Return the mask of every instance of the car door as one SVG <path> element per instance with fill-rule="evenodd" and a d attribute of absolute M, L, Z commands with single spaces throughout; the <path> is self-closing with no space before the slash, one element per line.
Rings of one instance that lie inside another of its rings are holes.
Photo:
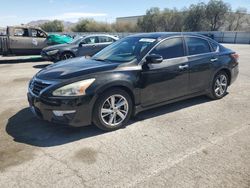
<path fill-rule="evenodd" d="M 82 40 L 79 45 L 78 49 L 77 56 L 92 56 L 98 51 L 99 39 L 97 36 L 89 36 L 91 37 L 87 37 Z"/>
<path fill-rule="evenodd" d="M 141 74 L 142 78 L 141 79 L 143 83 L 141 93 L 141 100 L 142 106 L 148 106 L 153 104 L 162 102 L 180 97 L 186 95 L 188 92 L 188 82 L 189 78 L 188 67 L 189 66 L 187 57 L 185 55 L 183 37 L 175 37 L 173 38 L 167 39 L 162 42 L 151 51 L 150 54 L 157 54 L 163 56 L 163 62 L 159 64 L 149 64 L 148 69 L 143 69 Z"/>
<path fill-rule="evenodd" d="M 35 54 L 40 54 L 42 49 L 46 47 L 47 45 L 47 43 L 46 38 L 47 40 L 47 34 L 41 30 L 37 29 L 32 29 L 34 28 L 30 29 L 30 35 L 32 39 L 32 50 L 34 53 Z"/>
<path fill-rule="evenodd" d="M 12 53 L 17 54 L 30 54 L 31 52 L 32 44 L 32 40 L 29 35 L 29 30 L 26 28 L 16 28 L 18 27 L 14 28 L 13 29 L 11 33 L 9 45 L 10 45 L 10 49 L 12 50 Z"/>
<path fill-rule="evenodd" d="M 210 80 L 212 72 L 212 66 L 215 61 L 217 61 L 217 53 L 212 51 L 212 50 L 207 40 L 199 37 L 192 37 L 187 36 L 184 38 L 185 40 L 188 55 L 189 67 L 189 93 L 193 93 L 203 91 L 209 87 Z"/>

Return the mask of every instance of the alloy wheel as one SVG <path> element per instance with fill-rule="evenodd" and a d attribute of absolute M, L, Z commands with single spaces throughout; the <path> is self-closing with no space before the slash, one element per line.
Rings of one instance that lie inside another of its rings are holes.
<path fill-rule="evenodd" d="M 64 55 L 63 53 L 62 59 L 64 60 L 68 59 L 73 58 L 73 55 L 69 53 L 65 53 Z"/>
<path fill-rule="evenodd" d="M 220 74 L 222 75 L 218 76 L 215 82 L 214 89 L 215 94 L 219 97 L 223 96 L 225 94 L 227 87 L 227 82 L 228 84 L 227 79 L 227 78 L 224 74 Z"/>
<path fill-rule="evenodd" d="M 118 125 L 123 122 L 126 118 L 129 110 L 129 107 L 127 99 L 121 95 L 113 95 L 111 96 L 105 100 L 101 108 L 101 116 L 102 120 L 106 125 L 111 126 L 113 127 Z"/>

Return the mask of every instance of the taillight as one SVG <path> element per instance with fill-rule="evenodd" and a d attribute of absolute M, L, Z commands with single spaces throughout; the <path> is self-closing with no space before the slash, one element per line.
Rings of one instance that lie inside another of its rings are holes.
<path fill-rule="evenodd" d="M 236 53 L 232 53 L 234 54 L 231 54 L 231 56 L 235 61 L 236 62 L 238 63 L 239 57 L 240 56 Z"/>

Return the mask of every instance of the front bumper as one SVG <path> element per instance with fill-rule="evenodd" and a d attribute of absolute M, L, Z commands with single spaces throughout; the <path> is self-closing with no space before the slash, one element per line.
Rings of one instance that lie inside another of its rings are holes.
<path fill-rule="evenodd" d="M 56 61 L 60 60 L 60 56 L 59 53 L 53 55 L 49 55 L 45 52 L 43 51 L 42 50 L 41 55 L 44 60 L 52 61 Z"/>
<path fill-rule="evenodd" d="M 38 97 L 33 94 L 30 91 L 27 95 L 30 107 L 33 113 L 40 119 L 55 123 L 65 124 L 76 127 L 85 126 L 90 125 L 92 122 L 92 111 L 94 103 L 94 101 L 93 97 L 88 96 L 84 96 L 75 98 L 63 99 L 64 98 L 58 99 L 51 99 L 46 99 L 42 97 Z M 66 114 L 62 115 L 57 115 L 59 114 L 54 112 L 56 111 L 63 112 L 67 112 Z"/>

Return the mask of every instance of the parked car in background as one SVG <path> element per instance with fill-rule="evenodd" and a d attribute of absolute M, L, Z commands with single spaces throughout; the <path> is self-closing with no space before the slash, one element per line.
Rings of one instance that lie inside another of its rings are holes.
<path fill-rule="evenodd" d="M 188 98 L 201 95 L 207 95 L 213 99 L 222 99 L 227 93 L 227 88 L 236 80 L 238 73 L 238 55 L 233 51 L 224 47 L 211 39 L 200 35 L 194 35 L 182 33 L 147 33 L 130 36 L 120 40 L 104 49 L 89 59 L 83 58 L 76 58 L 51 65 L 37 73 L 30 82 L 28 96 L 29 103 L 34 114 L 40 118 L 48 121 L 67 124 L 74 126 L 82 126 L 91 124 L 92 122 L 101 129 L 109 131 L 115 130 L 125 126 L 131 116 L 136 114 L 144 110 Z"/>
<path fill-rule="evenodd" d="M 98 34 L 100 35 L 91 35 L 79 37 L 67 44 L 57 45 L 52 46 L 44 48 L 41 53 L 41 56 L 45 59 L 53 61 L 56 61 L 68 59 L 75 57 L 82 56 L 92 56 L 98 52 L 112 43 L 118 40 L 119 38 L 114 36 L 108 35 L 102 35 Z"/>
<path fill-rule="evenodd" d="M 11 27 L 7 27 L 5 34 L 2 29 L 2 32 L 5 36 L 0 36 L 0 55 L 7 55 L 11 54 L 16 55 L 40 55 L 41 52 L 44 47 L 51 45 L 58 44 L 62 44 L 68 42 L 72 42 L 73 38 L 69 36 L 56 34 L 48 34 L 40 28 L 39 27 L 19 26 L 13 26 Z"/>

